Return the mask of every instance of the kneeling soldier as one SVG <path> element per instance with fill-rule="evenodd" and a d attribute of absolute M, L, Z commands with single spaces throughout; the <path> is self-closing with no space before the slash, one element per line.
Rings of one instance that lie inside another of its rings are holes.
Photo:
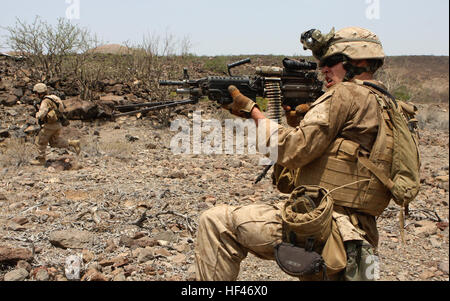
<path fill-rule="evenodd" d="M 327 237 L 322 241 L 316 240 L 314 247 L 322 255 L 326 265 L 326 273 L 330 280 L 367 280 L 366 259 L 373 257 L 373 249 L 377 247 L 379 238 L 376 223 L 376 216 L 380 215 L 387 206 L 392 196 L 387 188 L 367 170 L 363 169 L 359 163 L 359 155 L 368 158 L 379 140 L 385 147 L 381 153 L 378 149 L 376 155 L 382 156 L 378 164 L 379 168 L 388 173 L 391 167 L 393 142 L 392 133 L 379 131 L 386 115 L 381 115 L 383 103 L 388 102 L 388 95 L 379 91 L 387 89 L 381 83 L 374 80 L 374 72 L 383 65 L 385 55 L 380 41 L 376 35 L 365 29 L 353 27 L 323 35 L 314 29 L 302 35 L 302 43 L 311 50 L 318 61 L 326 82 L 327 92 L 313 104 L 309 112 L 291 128 L 280 126 L 267 119 L 254 102 L 244 96 L 234 87 L 229 88 L 234 101 L 230 109 L 233 114 L 253 119 L 259 127 L 268 125 L 266 138 L 278 134 L 278 157 L 274 175 L 274 182 L 283 193 L 291 193 L 304 185 L 322 187 L 327 190 L 333 199 L 332 224 L 327 218 Z M 249 252 L 263 259 L 275 260 L 275 247 L 287 239 L 294 243 L 289 234 L 296 234 L 297 238 L 310 232 L 286 233 L 285 204 L 257 204 L 245 206 L 217 206 L 203 213 L 200 219 L 195 253 L 197 280 L 233 281 L 237 279 L 241 262 Z M 322 280 L 324 276 L 319 273 L 300 278 L 304 280 Z M 291 196 L 293 202 L 297 200 Z"/>

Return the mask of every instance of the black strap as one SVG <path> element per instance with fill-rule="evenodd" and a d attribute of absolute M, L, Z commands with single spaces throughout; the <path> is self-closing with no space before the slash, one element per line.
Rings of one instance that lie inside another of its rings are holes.
<path fill-rule="evenodd" d="M 313 252 L 314 245 L 315 243 L 315 239 L 313 238 L 307 238 L 307 240 L 305 244 L 305 250 L 308 252 Z"/>
<path fill-rule="evenodd" d="M 370 82 L 364 81 L 363 84 L 365 85 L 373 88 L 387 96 L 393 101 L 397 109 L 398 105 L 398 104 L 394 96 L 388 92 L 388 91 L 381 87 L 375 84 Z"/>
<path fill-rule="evenodd" d="M 328 281 L 329 279 L 327 272 L 327 267 L 325 262 L 323 262 L 322 265 L 323 281 Z"/>
<path fill-rule="evenodd" d="M 45 97 L 44 98 L 44 99 L 48 99 L 52 101 L 56 106 L 57 104 L 58 110 L 59 108 L 59 103 L 52 98 L 47 96 Z"/>

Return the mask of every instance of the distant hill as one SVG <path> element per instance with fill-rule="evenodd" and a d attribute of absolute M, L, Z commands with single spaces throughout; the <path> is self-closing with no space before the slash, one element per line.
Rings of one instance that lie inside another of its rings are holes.
<path fill-rule="evenodd" d="M 129 52 L 129 48 L 125 46 L 117 44 L 108 44 L 100 46 L 90 50 L 88 51 L 94 53 L 107 54 L 128 54 Z"/>

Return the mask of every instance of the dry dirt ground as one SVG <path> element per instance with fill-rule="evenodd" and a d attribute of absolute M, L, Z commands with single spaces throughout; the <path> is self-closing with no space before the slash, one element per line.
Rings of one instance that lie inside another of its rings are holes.
<path fill-rule="evenodd" d="M 193 280 L 194 244 L 198 217 L 205 210 L 219 204 L 243 205 L 257 202 L 274 203 L 289 197 L 276 192 L 268 176 L 256 186 L 253 182 L 262 168 L 257 166 L 261 156 L 257 154 L 227 155 L 173 155 L 169 143 L 177 132 L 158 128 L 150 118 L 125 117 L 115 122 L 99 122 L 85 123 L 75 120 L 63 132 L 69 137 L 82 139 L 83 150 L 78 157 L 71 152 L 49 148 L 50 167 L 31 166 L 26 162 L 37 153 L 30 137 L 21 140 L 13 137 L 1 141 L 0 196 L 0 280 L 67 280 L 65 269 L 67 259 L 73 254 L 83 258 L 80 265 L 82 280 L 126 280 L 130 281 Z M 449 255 L 449 232 L 448 228 L 449 202 L 449 166 L 448 105 L 440 108 L 446 117 L 446 130 L 439 130 L 425 124 L 421 134 L 422 176 L 422 189 L 417 199 L 411 206 L 411 214 L 405 222 L 406 245 L 401 244 L 398 219 L 399 208 L 392 203 L 378 219 L 380 235 L 380 280 L 425 280 L 448 281 Z M 242 264 L 239 280 L 297 280 L 282 272 L 274 262 L 264 261 L 250 255 Z M 1 128 L 21 127 L 20 118 L 26 112 L 21 106 L 0 107 Z M 205 118 L 223 118 L 228 117 L 207 104 L 200 104 Z M 186 118 L 192 124 L 190 114 Z"/>

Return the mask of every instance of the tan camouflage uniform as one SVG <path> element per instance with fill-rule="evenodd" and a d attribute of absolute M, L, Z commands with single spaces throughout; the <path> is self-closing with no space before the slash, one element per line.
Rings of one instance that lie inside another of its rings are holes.
<path fill-rule="evenodd" d="M 56 95 L 51 95 L 45 97 L 41 103 L 40 108 L 36 115 L 36 118 L 45 122 L 42 127 L 35 141 L 38 148 L 39 156 L 38 154 L 37 160 L 42 163 L 46 161 L 46 151 L 48 143 L 52 147 L 69 149 L 67 148 L 74 147 L 76 152 L 79 153 L 79 142 L 65 139 L 66 138 L 61 137 L 61 131 L 63 127 L 56 117 L 55 110 L 64 111 L 64 106 L 61 100 Z"/>
<path fill-rule="evenodd" d="M 287 128 L 277 125 L 278 133 L 278 159 L 274 174 L 274 180 L 281 192 L 290 193 L 297 185 L 298 173 L 300 169 L 322 156 L 337 138 L 349 139 L 360 144 L 363 149 L 370 151 L 377 137 L 379 123 L 377 115 L 378 104 L 374 94 L 370 94 L 367 89 L 351 82 L 344 82 L 331 87 L 329 91 L 315 103 L 297 128 Z M 195 253 L 196 261 L 197 280 L 235 281 L 239 273 L 240 262 L 246 257 L 248 252 L 264 259 L 274 260 L 274 248 L 282 239 L 281 211 L 282 205 L 256 204 L 247 206 L 235 207 L 224 205 L 213 208 L 203 213 L 200 219 Z M 341 246 L 336 252 L 342 252 L 342 239 L 346 240 L 361 239 L 362 235 L 374 248 L 379 244 L 375 216 L 356 212 L 356 210 L 345 207 L 335 206 L 333 217 L 340 226 L 337 235 L 337 245 Z M 338 273 L 346 267 L 339 262 L 334 268 L 334 279 L 340 279 Z M 266 123 L 274 123 L 267 119 Z M 345 259 L 345 251 L 341 256 Z"/>

